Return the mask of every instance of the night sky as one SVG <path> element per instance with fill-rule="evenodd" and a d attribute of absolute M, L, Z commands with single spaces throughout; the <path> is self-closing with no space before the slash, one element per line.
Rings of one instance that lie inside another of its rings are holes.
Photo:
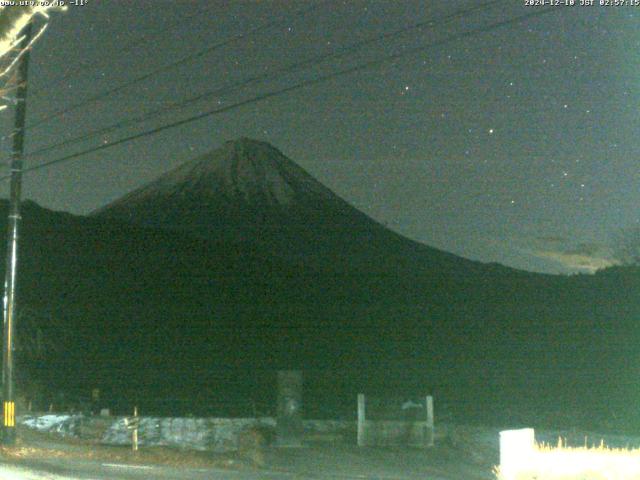
<path fill-rule="evenodd" d="M 611 264 L 608 248 L 612 234 L 640 222 L 639 154 L 640 150 L 640 6 L 553 7 L 549 13 L 443 43 L 446 38 L 544 9 L 525 6 L 523 0 L 509 0 L 443 22 L 437 19 L 487 2 L 475 1 L 378 1 L 258 2 L 89 0 L 88 5 L 52 15 L 49 28 L 35 48 L 31 59 L 28 124 L 210 46 L 244 35 L 209 53 L 27 130 L 28 152 L 224 86 L 396 30 L 407 29 L 404 35 L 390 36 L 341 57 L 204 100 L 146 122 L 25 160 L 31 166 L 300 82 L 396 53 L 413 52 L 365 69 L 232 110 L 25 175 L 24 196 L 48 208 L 85 215 L 189 159 L 218 147 L 222 142 L 244 136 L 268 141 L 357 208 L 409 238 L 476 260 L 497 262 L 527 270 L 560 273 L 588 271 Z M 13 116 L 10 110 L 2 112 L 3 132 L 9 133 Z M 406 28 L 433 19 L 428 28 Z"/>

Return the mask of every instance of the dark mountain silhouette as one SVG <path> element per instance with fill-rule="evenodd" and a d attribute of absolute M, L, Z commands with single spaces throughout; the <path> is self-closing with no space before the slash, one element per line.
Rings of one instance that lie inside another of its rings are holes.
<path fill-rule="evenodd" d="M 343 270 L 342 263 L 365 265 L 370 269 L 382 264 L 383 271 L 405 265 L 407 261 L 437 268 L 441 270 L 457 269 L 476 271 L 480 265 L 409 240 L 391 231 L 353 207 L 317 181 L 300 167 L 268 143 L 242 138 L 224 144 L 221 148 L 184 164 L 94 213 L 93 217 L 125 221 L 138 225 L 186 231 L 214 241 L 239 244 L 259 251 L 264 255 L 276 255 L 318 268 Z"/>
<path fill-rule="evenodd" d="M 177 400 L 186 400 L 191 412 L 215 403 L 257 397 L 267 400 L 273 391 L 273 371 L 278 368 L 304 368 L 308 414 L 335 415 L 339 407 L 352 408 L 357 391 L 383 394 L 434 392 L 439 408 L 466 415 L 466 420 L 528 422 L 564 415 L 583 422 L 611 417 L 611 409 L 629 425 L 639 421 L 631 400 L 637 388 L 640 326 L 640 276 L 635 269 L 612 269 L 593 276 L 558 276 L 534 274 L 470 261 L 417 243 L 393 233 L 344 202 L 268 144 L 242 139 L 181 167 L 86 218 L 48 211 L 28 201 L 24 206 L 18 295 L 26 316 L 18 326 L 18 337 L 34 337 L 36 330 L 50 348 L 36 355 L 21 354 L 22 371 L 49 388 L 86 395 L 99 386 L 110 402 L 136 402 L 145 409 L 170 414 L 188 414 Z M 0 210 L 0 229 L 6 231 L 6 206 Z"/>

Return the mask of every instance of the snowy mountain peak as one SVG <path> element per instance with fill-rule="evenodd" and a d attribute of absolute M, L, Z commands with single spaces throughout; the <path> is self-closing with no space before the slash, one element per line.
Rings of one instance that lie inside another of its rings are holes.
<path fill-rule="evenodd" d="M 220 148 L 188 162 L 95 212 L 93 216 L 145 226 L 183 232 L 240 249 L 265 258 L 286 258 L 289 263 L 303 261 L 322 271 L 333 271 L 344 263 L 361 267 L 374 263 L 380 267 L 384 263 L 420 258 L 429 265 L 437 264 L 439 269 L 450 269 L 460 261 L 457 257 L 420 245 L 394 233 L 349 204 L 268 143 L 245 138 L 223 143 Z"/>
<path fill-rule="evenodd" d="M 236 141 L 228 141 L 215 155 L 202 159 L 194 170 L 200 178 L 207 177 L 212 181 L 209 185 L 215 185 L 217 189 L 242 199 L 249 204 L 264 201 L 271 205 L 286 205 L 294 201 L 296 186 L 296 180 L 300 181 L 304 180 L 304 175 L 301 176 L 297 166 L 291 162 L 279 151 L 267 143 L 260 142 L 243 137 Z"/>
<path fill-rule="evenodd" d="M 263 217 L 275 211 L 282 213 L 295 209 L 322 208 L 330 205 L 344 207 L 344 202 L 276 148 L 268 143 L 244 137 L 233 141 L 227 141 L 218 149 L 181 165 L 149 183 L 94 213 L 134 220 L 147 209 L 150 216 L 158 220 L 162 213 L 152 205 L 172 205 L 183 210 L 186 206 L 218 212 L 235 212 L 250 209 L 253 216 L 257 212 Z"/>

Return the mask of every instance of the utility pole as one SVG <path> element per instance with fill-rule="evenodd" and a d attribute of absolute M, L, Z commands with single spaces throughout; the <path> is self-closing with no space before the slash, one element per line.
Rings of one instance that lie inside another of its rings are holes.
<path fill-rule="evenodd" d="M 7 445 L 14 444 L 16 439 L 15 426 L 15 408 L 13 366 L 16 308 L 16 286 L 18 251 L 18 234 L 20 219 L 20 210 L 25 122 L 26 118 L 26 107 L 28 68 L 30 53 L 28 48 L 32 37 L 32 23 L 30 22 L 23 31 L 24 37 L 17 48 L 18 54 L 24 51 L 18 67 L 15 119 L 14 129 L 12 134 L 13 144 L 11 159 L 10 200 L 8 222 L 7 253 L 5 277 L 4 310 L 3 361 L 2 381 L 3 385 L 3 421 L 2 444 Z"/>

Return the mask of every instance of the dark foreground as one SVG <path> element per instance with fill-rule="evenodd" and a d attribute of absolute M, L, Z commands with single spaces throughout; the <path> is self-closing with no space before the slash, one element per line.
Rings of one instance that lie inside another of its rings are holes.
<path fill-rule="evenodd" d="M 492 468 L 499 463 L 499 429 L 477 426 L 441 425 L 436 433 L 436 446 L 428 449 L 393 447 L 375 447 L 359 448 L 348 441 L 310 439 L 301 448 L 284 448 L 266 447 L 260 454 L 260 466 L 255 463 L 256 456 L 251 453 L 217 454 L 155 447 L 143 448 L 135 454 L 125 447 L 111 447 L 73 439 L 63 439 L 50 435 L 24 430 L 17 447 L 0 449 L 0 478 L 4 480 L 122 479 L 229 480 L 287 479 L 350 480 L 484 480 L 495 479 Z M 536 431 L 536 440 L 554 444 L 561 435 L 565 444 L 579 446 L 585 443 L 598 445 L 601 438 L 607 446 L 619 448 L 640 448 L 640 436 L 600 435 L 580 430 L 565 431 Z"/>
<path fill-rule="evenodd" d="M 186 480 L 191 479 L 249 480 L 258 479 L 374 479 L 378 480 L 439 479 L 447 480 L 462 479 L 493 479 L 492 468 L 497 462 L 497 430 L 464 429 L 460 427 L 456 432 L 440 433 L 437 445 L 430 449 L 392 447 L 382 448 L 362 448 L 342 442 L 309 442 L 300 448 L 265 448 L 262 466 L 255 465 L 249 457 L 238 455 L 215 456 L 209 453 L 207 457 L 191 452 L 179 452 L 148 448 L 134 454 L 127 449 L 86 444 L 76 441 L 65 441 L 47 436 L 40 437 L 32 435 L 16 448 L 3 450 L 0 474 L 1 479 L 141 479 L 145 478 Z"/>

